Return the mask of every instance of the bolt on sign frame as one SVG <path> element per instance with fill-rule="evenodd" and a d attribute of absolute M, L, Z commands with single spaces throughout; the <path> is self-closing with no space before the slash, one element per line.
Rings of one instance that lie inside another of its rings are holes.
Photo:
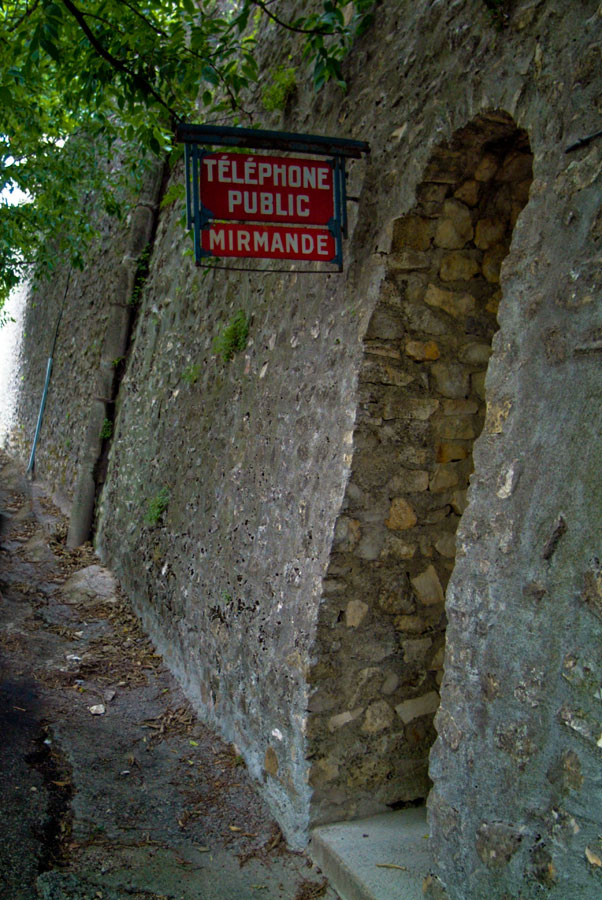
<path fill-rule="evenodd" d="M 321 136 L 231 127 L 180 123 L 176 130 L 176 140 L 185 144 L 185 167 L 187 227 L 193 230 L 196 265 L 201 266 L 213 258 L 230 257 L 261 259 L 318 261 L 336 265 L 339 272 L 343 269 L 342 239 L 347 236 L 346 187 L 345 159 L 369 154 L 370 148 L 367 142 Z M 310 160 L 243 153 L 252 150 L 274 150 L 285 153 L 309 154 L 323 158 Z M 233 148 L 231 152 L 212 152 L 207 147 Z M 310 269 L 305 272 L 334 271 Z"/>

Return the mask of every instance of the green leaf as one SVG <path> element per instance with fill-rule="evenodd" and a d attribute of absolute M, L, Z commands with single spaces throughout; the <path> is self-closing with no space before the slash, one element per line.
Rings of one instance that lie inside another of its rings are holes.
<path fill-rule="evenodd" d="M 60 52 L 58 47 L 46 36 L 42 36 L 40 39 L 40 45 L 45 52 L 53 59 L 58 62 L 60 61 Z"/>
<path fill-rule="evenodd" d="M 209 83 L 217 86 L 219 83 L 219 79 L 215 69 L 209 66 L 204 66 L 201 71 L 201 75 L 203 79 Z"/>
<path fill-rule="evenodd" d="M 181 183 L 177 183 L 170 186 L 170 187 L 165 193 L 161 201 L 161 208 L 164 208 L 170 205 L 176 201 L 182 200 L 185 196 L 185 186 Z"/>
<path fill-rule="evenodd" d="M 7 71 L 7 76 L 14 78 L 18 82 L 22 84 L 25 80 L 21 69 L 15 66 L 10 66 Z"/>

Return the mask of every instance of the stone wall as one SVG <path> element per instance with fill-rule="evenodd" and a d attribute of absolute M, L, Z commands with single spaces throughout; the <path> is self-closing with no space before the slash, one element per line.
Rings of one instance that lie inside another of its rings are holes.
<path fill-rule="evenodd" d="M 188 242 L 175 218 L 163 218 L 159 226 L 150 276 L 119 403 L 107 484 L 102 498 L 98 544 L 102 556 L 111 562 L 142 613 L 145 623 L 203 713 L 237 743 L 255 777 L 261 782 L 293 841 L 307 824 L 308 800 L 303 736 L 306 700 L 305 673 L 334 519 L 342 499 L 344 466 L 340 451 L 352 426 L 354 410 L 349 358 L 355 342 L 342 283 L 333 277 L 265 275 L 244 278 L 221 271 L 202 273 L 178 263 Z M 213 343 L 240 309 L 252 319 L 247 349 L 227 362 L 214 353 Z M 163 491 L 169 495 L 169 505 L 159 522 L 147 520 L 148 504 Z M 329 422 L 327 431 L 316 426 L 318 422 Z"/>
<path fill-rule="evenodd" d="M 122 195 L 123 219 L 95 218 L 92 226 L 99 232 L 82 270 L 57 263 L 56 274 L 50 282 L 41 281 L 31 290 L 24 320 L 21 384 L 15 403 L 16 426 L 7 437 L 6 446 L 25 461 L 29 461 L 46 375 L 48 358 L 53 354 L 53 368 L 40 438 L 35 455 L 35 470 L 55 488 L 54 500 L 66 509 L 70 509 L 74 494 L 90 464 L 85 458 L 90 445 L 97 443 L 99 452 L 109 446 L 101 436 L 105 419 L 113 422 L 115 393 L 125 366 L 130 327 L 137 311 L 133 290 L 139 260 L 151 237 L 161 182 L 162 167 L 148 161 L 142 164 L 129 193 Z M 99 488 L 103 477 L 96 473 Z"/>
<path fill-rule="evenodd" d="M 200 713 L 236 742 L 292 843 L 302 845 L 312 822 L 342 818 L 425 797 L 434 710 L 438 736 L 430 756 L 430 831 L 434 865 L 428 891 L 455 900 L 551 898 L 594 900 L 600 889 L 600 576 L 600 140 L 566 154 L 567 145 L 599 130 L 601 9 L 591 0 L 568 8 L 557 0 L 516 0 L 505 28 L 497 31 L 482 0 L 448 2 L 382 0 L 373 25 L 346 62 L 347 95 L 332 85 L 316 96 L 300 74 L 296 96 L 281 116 L 255 112 L 262 125 L 370 140 L 372 157 L 350 167 L 351 227 L 343 276 L 200 272 L 190 265 L 178 207 L 163 208 L 117 406 L 107 481 L 99 506 L 98 550 L 115 570 Z M 39 476 L 70 488 L 80 467 L 90 366 L 76 350 L 103 332 L 104 299 L 120 251 L 109 249 L 70 296 L 66 320 L 82 331 L 61 328 L 53 386 L 38 464 Z M 25 382 L 21 408 L 26 434 L 34 429 L 50 308 L 31 307 L 25 349 L 33 380 Z M 213 342 L 240 309 L 250 318 L 249 346 L 228 364 L 215 355 Z M 270 67 L 284 54 L 300 65 L 299 47 L 269 27 L 262 52 Z M 163 514 L 149 515 L 149 502 L 169 499 Z"/>

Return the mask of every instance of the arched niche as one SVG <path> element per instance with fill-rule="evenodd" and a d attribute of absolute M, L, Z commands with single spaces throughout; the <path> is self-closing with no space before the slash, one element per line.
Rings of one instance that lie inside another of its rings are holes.
<path fill-rule="evenodd" d="M 337 524 L 321 605 L 311 673 L 307 741 L 314 824 L 365 815 L 422 801 L 429 792 L 428 757 L 435 735 L 433 724 L 443 672 L 445 633 L 445 590 L 456 559 L 455 533 L 464 508 L 472 469 L 472 447 L 482 428 L 485 415 L 485 378 L 500 298 L 500 266 L 509 252 L 514 224 L 527 201 L 532 178 L 532 157 L 527 136 L 504 111 L 480 115 L 433 152 L 417 190 L 415 207 L 393 223 L 391 246 L 379 298 L 364 337 L 350 478 Z"/>

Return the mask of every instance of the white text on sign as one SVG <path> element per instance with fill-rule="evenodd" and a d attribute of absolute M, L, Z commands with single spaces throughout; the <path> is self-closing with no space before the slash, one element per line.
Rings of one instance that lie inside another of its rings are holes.
<path fill-rule="evenodd" d="M 301 160 L 296 163 L 287 160 L 283 162 L 263 161 L 251 157 L 247 160 L 235 155 L 224 158 L 205 157 L 203 162 L 207 172 L 207 181 L 225 184 L 258 185 L 273 188 L 284 187 L 325 190 L 332 190 L 331 167 L 325 163 L 315 163 Z"/>
<path fill-rule="evenodd" d="M 326 228 L 300 228 L 285 226 L 242 225 L 213 223 L 201 232 L 201 246 L 210 256 L 239 257 L 327 261 L 331 261 L 337 253 L 334 238 Z"/>
<path fill-rule="evenodd" d="M 332 165 L 327 161 L 309 160 L 225 153 L 204 155 L 201 162 L 201 203 L 208 218 L 238 221 L 266 221 L 326 225 L 334 218 L 334 182 Z"/>
<path fill-rule="evenodd" d="M 228 190 L 228 212 L 236 214 L 242 210 L 247 218 L 254 218 L 258 213 L 271 219 L 283 217 L 298 218 L 305 218 L 310 216 L 310 201 L 308 196 L 303 194 L 293 195 L 284 195 L 280 193 L 255 192 L 235 190 Z"/>

